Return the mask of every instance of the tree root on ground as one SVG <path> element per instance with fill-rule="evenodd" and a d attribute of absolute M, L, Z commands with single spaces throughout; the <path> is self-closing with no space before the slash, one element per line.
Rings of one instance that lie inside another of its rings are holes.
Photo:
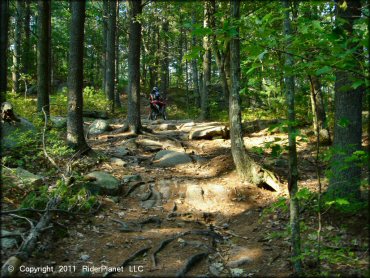
<path fill-rule="evenodd" d="M 207 257 L 209 253 L 198 253 L 188 258 L 188 259 L 182 268 L 176 273 L 176 277 L 185 277 L 185 274 L 190 271 L 192 267 L 199 263 L 202 259 Z"/>
<path fill-rule="evenodd" d="M 144 247 L 136 252 L 124 261 L 120 266 L 122 268 L 126 267 L 129 263 L 138 257 L 144 254 L 149 250 L 152 248 L 150 247 Z M 110 277 L 115 273 L 117 273 L 117 271 L 110 271 L 112 272 L 107 272 L 102 276 L 105 277 Z"/>

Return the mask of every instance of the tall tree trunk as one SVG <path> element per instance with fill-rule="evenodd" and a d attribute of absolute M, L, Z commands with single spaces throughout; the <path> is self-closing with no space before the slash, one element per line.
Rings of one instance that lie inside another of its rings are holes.
<path fill-rule="evenodd" d="M 120 94 L 118 84 L 119 86 L 119 40 L 120 32 L 118 27 L 119 19 L 119 0 L 116 0 L 116 29 L 115 48 L 115 94 L 115 106 L 116 104 L 117 108 L 121 108 L 122 107 L 120 99 Z"/>
<path fill-rule="evenodd" d="M 7 0 L 1 1 L 0 6 L 0 60 L 2 61 L 0 64 L 0 103 L 4 102 L 6 100 L 6 96 L 5 96 L 7 89 L 7 61 L 8 39 L 8 35 L 9 13 L 9 0 Z"/>
<path fill-rule="evenodd" d="M 13 61 L 13 91 L 17 93 L 20 93 L 20 82 L 21 60 L 21 47 L 23 19 L 23 6 L 24 4 L 22 0 L 17 0 L 16 3 L 15 27 L 14 40 L 14 47 L 13 54 L 14 52 Z"/>
<path fill-rule="evenodd" d="M 106 71 L 106 89 L 105 89 L 108 99 L 110 103 L 110 112 L 114 112 L 114 106 L 115 99 L 114 95 L 115 63 L 114 65 L 115 57 L 115 42 L 116 34 L 115 36 L 116 30 L 116 7 L 115 2 L 110 1 L 108 11 L 108 19 L 107 42 L 107 48 Z"/>
<path fill-rule="evenodd" d="M 68 85 L 68 104 L 67 127 L 67 143 L 76 150 L 82 151 L 84 150 L 89 149 L 84 136 L 83 121 L 83 61 L 84 39 L 84 31 L 85 13 L 86 1 L 71 1 L 72 16 L 70 28 L 69 62 Z"/>
<path fill-rule="evenodd" d="M 331 197 L 336 198 L 356 199 L 360 198 L 360 190 L 361 168 L 355 163 L 347 161 L 352 156 L 355 151 L 361 150 L 362 122 L 362 106 L 363 88 L 352 89 L 351 85 L 356 80 L 356 76 L 348 70 L 337 70 L 335 74 L 336 75 L 335 88 L 335 100 L 334 138 L 333 145 L 334 155 L 331 164 L 331 176 L 329 184 L 328 192 Z M 357 44 L 349 41 L 354 37 L 353 27 L 354 21 L 361 17 L 361 2 L 354 0 L 347 0 L 346 10 L 343 7 L 343 0 L 337 2 L 337 12 L 338 28 L 342 29 L 341 36 L 341 40 L 346 43 L 346 47 L 343 51 L 353 49 Z M 349 58 L 346 64 L 352 66 L 353 71 L 361 67 L 359 63 L 360 59 L 355 53 L 353 57 Z M 344 25 L 340 28 L 339 23 Z M 343 19 L 347 22 L 342 23 Z"/>
<path fill-rule="evenodd" d="M 30 56 L 31 56 L 31 49 L 30 32 L 31 34 L 30 25 L 30 18 L 31 14 L 30 7 L 30 0 L 26 0 L 25 3 L 24 27 L 24 32 L 25 36 L 24 39 L 22 55 L 23 67 L 23 74 L 27 74 L 31 73 L 29 72 L 30 68 L 32 68 Z"/>
<path fill-rule="evenodd" d="M 169 85 L 169 44 L 168 40 L 169 24 L 168 20 L 164 17 L 162 27 L 162 32 L 164 36 L 161 54 L 162 63 L 161 64 L 161 72 L 160 76 L 161 82 L 160 89 L 163 94 L 166 95 L 168 91 Z"/>
<path fill-rule="evenodd" d="M 203 83 L 201 97 L 201 119 L 206 120 L 210 118 L 209 103 L 208 95 L 209 93 L 209 88 L 211 84 L 211 46 L 210 35 L 203 36 L 203 46 L 204 50 L 203 61 Z M 215 0 L 205 0 L 204 3 L 204 24 L 203 24 L 205 28 L 211 28 L 215 5 Z"/>
<path fill-rule="evenodd" d="M 197 58 L 193 58 L 191 62 L 192 72 L 193 86 L 193 90 L 195 97 L 195 105 L 200 108 L 201 106 L 200 86 L 199 82 L 198 69 L 198 60 Z M 195 35 L 192 35 L 192 47 L 196 47 L 197 45 L 197 40 Z M 192 24 L 195 25 L 196 23 L 196 13 L 193 9 L 192 16 Z"/>
<path fill-rule="evenodd" d="M 127 0 L 130 23 L 129 26 L 129 44 L 128 65 L 129 69 L 128 76 L 129 81 L 128 104 L 128 113 L 127 120 L 129 128 L 131 132 L 137 134 L 141 132 L 140 105 L 140 60 L 141 28 L 141 24 L 137 18 L 141 15 L 142 10 L 141 1 L 133 0 Z"/>
<path fill-rule="evenodd" d="M 295 86 L 295 81 L 293 75 L 285 73 L 285 92 L 288 115 L 288 130 L 289 152 L 289 163 L 288 184 L 288 188 L 290 196 L 290 221 L 291 231 L 292 253 L 292 261 L 295 274 L 301 274 L 302 270 L 302 265 L 301 260 L 299 257 L 301 253 L 300 240 L 299 211 L 299 202 L 296 196 L 298 189 L 298 180 L 297 157 L 296 143 L 295 110 L 294 102 Z M 283 4 L 285 11 L 284 26 L 284 34 L 287 38 L 286 49 L 290 49 L 292 32 L 289 14 L 290 2 L 289 0 L 284 0 Z M 291 54 L 286 54 L 285 59 L 285 67 L 290 69 L 293 68 L 293 58 Z"/>
<path fill-rule="evenodd" d="M 313 122 L 315 134 L 317 135 L 317 130 L 319 130 L 320 136 L 320 141 L 323 143 L 330 143 L 331 141 L 330 134 L 327 121 L 324 102 L 323 95 L 321 88 L 321 84 L 319 78 L 313 75 L 309 75 L 310 83 L 310 94 L 311 104 L 313 115 Z"/>
<path fill-rule="evenodd" d="M 40 113 L 44 107 L 44 109 L 48 116 L 50 112 L 49 102 L 49 98 L 51 86 L 50 61 L 51 56 L 50 53 L 50 48 L 51 38 L 49 37 L 50 33 L 50 22 L 51 18 L 50 9 L 50 1 L 38 0 L 38 39 L 37 62 L 37 77 L 38 75 L 37 84 L 37 109 Z"/>
<path fill-rule="evenodd" d="M 103 36 L 103 43 L 102 62 L 102 89 L 107 96 L 106 87 L 106 76 L 107 56 L 107 47 L 108 19 L 109 4 L 109 0 L 103 0 L 103 26 L 102 30 Z"/>

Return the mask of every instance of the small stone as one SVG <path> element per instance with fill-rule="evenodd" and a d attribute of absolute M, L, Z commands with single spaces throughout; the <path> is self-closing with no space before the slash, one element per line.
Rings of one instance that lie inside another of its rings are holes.
<path fill-rule="evenodd" d="M 86 254 L 82 254 L 84 255 L 81 255 L 80 259 L 83 261 L 86 261 L 90 259 L 90 256 Z"/>
<path fill-rule="evenodd" d="M 126 175 L 124 176 L 123 177 L 123 181 L 124 183 L 128 183 L 134 181 L 141 181 L 142 179 L 140 175 Z"/>
<path fill-rule="evenodd" d="M 108 121 L 100 119 L 97 119 L 90 125 L 89 130 L 89 134 L 92 135 L 98 135 L 104 132 L 109 130 L 109 125 Z"/>
<path fill-rule="evenodd" d="M 122 167 L 126 165 L 128 163 L 119 158 L 113 157 L 110 159 L 111 164 L 113 165 Z"/>

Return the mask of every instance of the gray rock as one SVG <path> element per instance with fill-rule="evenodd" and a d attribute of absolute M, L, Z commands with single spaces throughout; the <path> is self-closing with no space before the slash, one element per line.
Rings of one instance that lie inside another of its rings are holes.
<path fill-rule="evenodd" d="M 58 116 L 50 116 L 50 121 L 54 124 L 52 125 L 56 128 L 63 128 L 67 127 L 67 118 Z"/>
<path fill-rule="evenodd" d="M 228 267 L 232 268 L 236 268 L 245 264 L 253 262 L 253 258 L 252 260 L 253 255 L 251 250 L 245 247 L 235 246 L 234 248 L 230 250 L 230 259 L 228 263 L 227 264 Z"/>
<path fill-rule="evenodd" d="M 98 135 L 103 133 L 104 132 L 109 130 L 109 125 L 108 121 L 100 119 L 97 119 L 90 125 L 89 130 L 89 134 L 92 135 Z"/>
<path fill-rule="evenodd" d="M 20 141 L 19 139 L 20 135 L 25 133 L 26 132 L 30 132 L 31 136 L 36 134 L 36 129 L 34 125 L 30 122 L 27 120 L 23 118 L 19 118 L 21 122 L 9 123 L 1 123 L 2 133 L 2 144 L 3 150 L 10 150 L 15 148 L 20 145 Z"/>
<path fill-rule="evenodd" d="M 145 149 L 143 150 L 154 152 L 158 151 L 163 149 L 163 143 L 162 143 L 158 141 L 150 140 L 151 139 L 142 138 L 144 139 L 140 139 L 136 140 L 136 143 L 140 145 Z"/>
<path fill-rule="evenodd" d="M 81 255 L 80 259 L 83 261 L 86 261 L 90 259 L 90 256 L 86 254 L 82 254 L 84 255 Z"/>
<path fill-rule="evenodd" d="M 151 190 L 151 194 L 149 198 L 144 201 L 141 201 L 141 206 L 146 209 L 148 209 L 153 208 L 153 207 L 162 205 L 161 194 L 152 187 Z"/>
<path fill-rule="evenodd" d="M 191 130 L 189 134 L 189 139 L 192 140 L 207 139 L 211 139 L 214 137 L 221 137 L 225 139 L 229 138 L 229 131 L 228 127 L 224 126 L 206 126 L 204 127 L 198 127 Z"/>
<path fill-rule="evenodd" d="M 99 171 L 94 171 L 96 172 L 89 173 L 86 177 L 95 178 L 95 180 L 91 182 L 91 181 L 86 184 L 87 188 L 93 193 L 98 194 L 105 194 L 114 196 L 120 194 L 122 187 L 121 183 L 114 177 L 111 175 L 105 172 Z"/>
<path fill-rule="evenodd" d="M 174 167 L 178 165 L 192 163 L 192 159 L 191 158 L 188 154 L 169 150 L 163 150 L 158 152 L 155 156 L 154 160 L 154 164 L 159 167 Z"/>
<path fill-rule="evenodd" d="M 114 157 L 110 159 L 110 163 L 113 165 L 122 167 L 126 165 L 127 163 L 121 159 L 119 158 Z"/>
<path fill-rule="evenodd" d="M 113 152 L 113 156 L 121 158 L 126 156 L 130 153 L 129 152 L 126 147 L 121 146 L 117 146 L 119 147 L 114 148 Z"/>
<path fill-rule="evenodd" d="M 222 263 L 219 263 L 215 262 L 217 263 L 212 263 L 209 268 L 209 272 L 210 271 L 212 275 L 216 276 L 220 276 L 221 272 L 223 271 L 224 267 Z"/>
<path fill-rule="evenodd" d="M 1 245 L 2 249 L 12 249 L 12 248 L 17 246 L 17 240 L 15 238 L 11 237 L 5 237 L 1 238 Z M 2 236 L 12 234 L 14 233 L 5 230 L 1 230 L 1 234 Z"/>
<path fill-rule="evenodd" d="M 21 180 L 22 184 L 29 185 L 38 185 L 42 184 L 43 178 L 42 176 L 36 175 L 22 168 L 19 167 L 15 169 L 10 169 L 4 168 L 4 173 L 6 173 L 10 175 L 14 175 L 19 179 Z"/>
<path fill-rule="evenodd" d="M 123 176 L 123 183 L 127 183 L 135 181 L 141 181 L 142 179 L 140 175 L 127 175 Z"/>

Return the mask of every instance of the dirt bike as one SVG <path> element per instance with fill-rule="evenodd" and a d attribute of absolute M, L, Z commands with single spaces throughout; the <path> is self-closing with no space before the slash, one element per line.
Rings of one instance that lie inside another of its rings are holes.
<path fill-rule="evenodd" d="M 158 116 L 162 116 L 164 120 L 167 120 L 166 109 L 166 103 L 164 99 L 159 99 L 161 100 L 154 99 L 152 95 L 150 95 L 150 105 L 149 120 L 156 120 Z"/>

